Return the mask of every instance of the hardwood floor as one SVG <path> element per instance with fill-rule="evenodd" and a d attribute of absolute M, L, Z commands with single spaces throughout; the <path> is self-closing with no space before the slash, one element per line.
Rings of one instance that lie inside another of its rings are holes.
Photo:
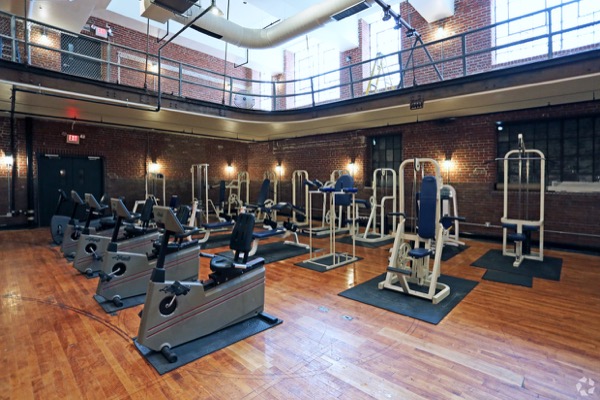
<path fill-rule="evenodd" d="M 564 259 L 560 282 L 534 279 L 533 289 L 481 280 L 484 270 L 469 265 L 496 244 L 468 241 L 469 248 L 443 264 L 442 273 L 481 282 L 439 325 L 433 325 L 343 298 L 337 293 L 385 272 L 388 246 L 376 249 L 356 248 L 362 261 L 321 274 L 292 265 L 308 256 L 267 264 L 266 312 L 285 320 L 282 324 L 161 376 L 144 361 L 131 341 L 137 333 L 141 306 L 121 311 L 115 316 L 107 315 L 92 298 L 97 281 L 80 275 L 51 245 L 48 229 L 0 231 L 0 340 L 1 346 L 0 399 L 312 399 L 584 399 L 575 386 L 581 378 L 590 378 L 600 386 L 600 257 L 547 250 L 547 255 Z M 207 276 L 208 265 L 201 259 L 200 276 Z M 586 398 L 600 397 L 599 387 Z M 325 248 L 326 239 L 316 244 Z"/>

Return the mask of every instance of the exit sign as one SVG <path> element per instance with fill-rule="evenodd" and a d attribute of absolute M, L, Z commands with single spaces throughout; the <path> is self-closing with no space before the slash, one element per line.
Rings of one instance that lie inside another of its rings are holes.
<path fill-rule="evenodd" d="M 96 26 L 95 31 L 96 36 L 103 38 L 108 38 L 108 30 L 104 28 L 98 27 L 97 28 Z"/>
<path fill-rule="evenodd" d="M 69 144 L 80 144 L 80 136 L 76 134 L 67 134 L 66 137 L 66 143 Z"/>

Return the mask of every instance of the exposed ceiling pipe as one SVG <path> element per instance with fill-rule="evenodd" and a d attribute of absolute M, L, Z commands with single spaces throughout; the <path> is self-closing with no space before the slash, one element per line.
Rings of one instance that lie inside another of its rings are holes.
<path fill-rule="evenodd" d="M 225 41 L 231 44 L 244 48 L 258 49 L 275 47 L 287 41 L 311 31 L 333 21 L 332 16 L 360 4 L 370 7 L 374 0 L 327 0 L 310 7 L 291 17 L 276 24 L 263 29 L 254 29 L 241 26 L 222 17 L 209 13 L 193 23 L 192 28 L 208 35 Z M 170 18 L 182 24 L 186 25 L 205 9 L 201 7 L 192 7 L 185 16 L 171 13 Z M 151 0 L 144 0 L 146 9 L 154 5 Z"/>

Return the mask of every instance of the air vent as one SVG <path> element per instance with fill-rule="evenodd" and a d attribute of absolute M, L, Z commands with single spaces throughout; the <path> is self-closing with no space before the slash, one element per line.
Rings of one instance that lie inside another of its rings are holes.
<path fill-rule="evenodd" d="M 338 21 L 360 12 L 369 8 L 370 6 L 371 5 L 364 1 L 360 3 L 359 3 L 344 10 L 330 17 Z"/>
<path fill-rule="evenodd" d="M 189 10 L 198 0 L 153 0 L 152 2 L 157 5 L 170 11 L 180 14 L 182 14 Z"/>
<path fill-rule="evenodd" d="M 217 39 L 221 39 L 223 36 L 219 34 L 207 30 L 193 24 L 192 23 L 191 28 L 201 33 L 205 34 L 209 36 Z"/>

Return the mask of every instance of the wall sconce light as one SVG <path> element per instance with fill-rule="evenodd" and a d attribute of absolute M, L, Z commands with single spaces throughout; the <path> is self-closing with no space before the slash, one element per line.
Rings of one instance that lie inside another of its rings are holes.
<path fill-rule="evenodd" d="M 348 171 L 350 172 L 352 176 L 354 176 L 357 170 L 356 162 L 353 158 L 348 165 Z"/>
<path fill-rule="evenodd" d="M 151 173 L 157 173 L 160 169 L 160 165 L 154 160 L 149 164 L 148 171 Z"/>
<path fill-rule="evenodd" d="M 438 39 L 442 39 L 446 37 L 446 33 L 444 25 L 440 25 L 437 30 L 436 33 L 436 38 Z"/>
<path fill-rule="evenodd" d="M 47 33 L 47 29 L 46 27 L 42 27 L 40 39 L 40 43 L 43 44 L 48 44 L 50 41 Z"/>
<path fill-rule="evenodd" d="M 9 168 L 13 166 L 14 160 L 12 154 L 8 153 L 5 152 L 3 157 L 2 160 L 2 164 Z"/>
<path fill-rule="evenodd" d="M 503 125 L 502 121 L 497 121 L 496 124 L 496 128 L 498 132 L 503 131 Z"/>
<path fill-rule="evenodd" d="M 234 169 L 233 164 L 232 166 L 231 162 L 228 162 L 227 166 L 226 167 L 226 172 L 228 177 L 233 173 Z"/>
<path fill-rule="evenodd" d="M 278 162 L 277 166 L 275 168 L 276 173 L 280 176 L 281 176 L 283 172 L 283 168 L 281 162 Z"/>
<path fill-rule="evenodd" d="M 443 165 L 446 172 L 446 178 L 448 184 L 450 181 L 449 174 L 451 169 L 453 165 L 452 161 L 450 156 L 447 156 L 445 160 L 443 161 Z"/>

